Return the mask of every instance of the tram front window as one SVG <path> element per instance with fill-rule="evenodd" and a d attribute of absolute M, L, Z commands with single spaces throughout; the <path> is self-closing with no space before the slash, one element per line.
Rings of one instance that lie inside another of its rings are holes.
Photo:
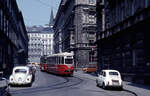
<path fill-rule="evenodd" d="M 73 59 L 65 59 L 65 63 L 68 64 L 72 64 L 73 63 Z"/>

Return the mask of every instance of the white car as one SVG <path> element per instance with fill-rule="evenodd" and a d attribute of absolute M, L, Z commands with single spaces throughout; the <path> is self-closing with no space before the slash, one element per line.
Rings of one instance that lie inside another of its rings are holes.
<path fill-rule="evenodd" d="M 13 70 L 12 74 L 9 79 L 9 84 L 12 85 L 27 85 L 31 86 L 32 85 L 32 81 L 33 75 L 32 74 L 32 70 L 30 70 L 30 68 L 26 66 L 16 66 L 18 67 L 14 67 Z"/>
<path fill-rule="evenodd" d="M 100 74 L 100 76 L 99 74 L 96 80 L 97 86 L 101 86 L 104 90 L 106 87 L 116 87 L 122 89 L 123 89 L 123 81 L 122 81 L 120 73 L 116 70 L 102 70 Z"/>

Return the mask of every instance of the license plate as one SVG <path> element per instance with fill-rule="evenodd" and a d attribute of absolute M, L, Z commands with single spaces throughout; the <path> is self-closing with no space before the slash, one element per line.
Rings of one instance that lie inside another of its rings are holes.
<path fill-rule="evenodd" d="M 21 82 L 23 80 L 20 78 L 17 80 Z"/>
<path fill-rule="evenodd" d="M 113 85 L 119 85 L 119 83 L 117 82 L 113 82 Z"/>

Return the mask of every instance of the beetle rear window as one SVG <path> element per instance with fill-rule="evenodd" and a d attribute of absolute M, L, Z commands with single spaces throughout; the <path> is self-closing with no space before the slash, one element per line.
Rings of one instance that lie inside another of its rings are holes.
<path fill-rule="evenodd" d="M 109 72 L 109 76 L 110 75 L 118 76 L 118 73 L 116 72 Z"/>
<path fill-rule="evenodd" d="M 27 70 L 23 69 L 17 69 L 16 68 L 15 73 L 27 73 Z"/>

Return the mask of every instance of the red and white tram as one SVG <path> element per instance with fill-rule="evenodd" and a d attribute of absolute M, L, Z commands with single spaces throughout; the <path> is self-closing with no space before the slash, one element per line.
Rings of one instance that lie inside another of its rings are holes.
<path fill-rule="evenodd" d="M 47 71 L 55 74 L 66 75 L 73 75 L 74 68 L 73 57 L 73 53 L 63 52 L 65 53 L 60 53 L 47 56 Z"/>
<path fill-rule="evenodd" d="M 41 56 L 40 61 L 40 67 L 41 71 L 46 71 L 47 69 L 47 57 L 45 56 Z"/>

